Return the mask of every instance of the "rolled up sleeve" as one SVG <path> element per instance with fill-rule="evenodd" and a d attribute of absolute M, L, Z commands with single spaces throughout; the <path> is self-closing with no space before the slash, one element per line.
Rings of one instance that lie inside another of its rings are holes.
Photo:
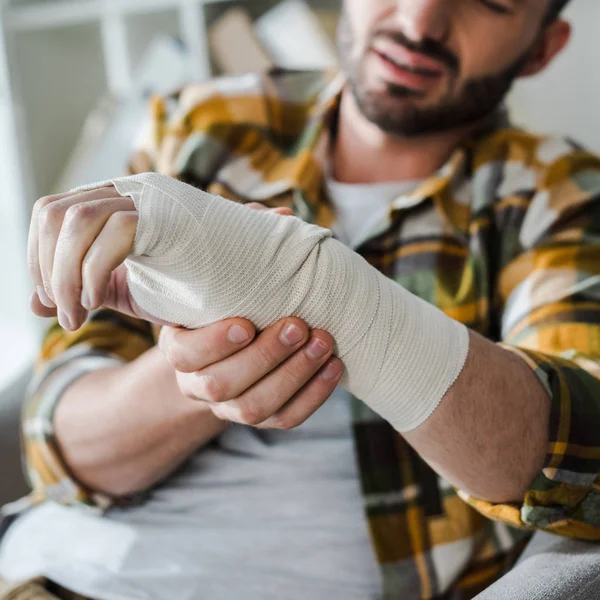
<path fill-rule="evenodd" d="M 22 417 L 22 442 L 24 471 L 32 489 L 30 500 L 34 504 L 49 500 L 68 505 L 78 504 L 103 510 L 111 503 L 109 499 L 88 489 L 73 478 L 62 456 L 54 432 L 54 414 L 58 403 L 67 388 L 82 376 L 93 371 L 113 368 L 135 359 L 154 345 L 156 330 L 148 323 L 105 309 L 101 309 L 91 314 L 87 322 L 77 332 L 69 332 L 62 329 L 55 319 L 48 328 L 28 391 Z"/>

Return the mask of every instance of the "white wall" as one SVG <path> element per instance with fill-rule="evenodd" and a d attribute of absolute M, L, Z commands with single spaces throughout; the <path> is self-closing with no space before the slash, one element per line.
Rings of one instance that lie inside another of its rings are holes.
<path fill-rule="evenodd" d="M 586 145 L 590 149 L 600 153 L 600 2 L 596 0 L 572 0 L 572 4 L 565 13 L 574 30 L 570 45 L 565 51 L 545 73 L 517 84 L 510 99 L 511 112 L 515 122 L 529 129 L 542 132 L 565 134 Z"/>
<path fill-rule="evenodd" d="M 104 70 L 99 26 L 95 24 L 87 24 L 76 27 L 51 29 L 47 31 L 19 32 L 13 38 L 14 68 L 18 72 L 21 95 L 24 107 L 29 146 L 34 177 L 32 190 L 36 197 L 53 193 L 53 185 L 78 137 L 82 125 L 90 110 L 105 91 Z"/>

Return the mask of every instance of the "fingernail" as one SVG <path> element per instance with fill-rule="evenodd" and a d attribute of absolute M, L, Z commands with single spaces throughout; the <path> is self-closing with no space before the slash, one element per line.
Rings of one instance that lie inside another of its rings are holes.
<path fill-rule="evenodd" d="M 49 297 L 42 286 L 36 286 L 36 291 L 39 299 L 43 305 L 49 308 L 53 308 L 56 306 L 55 305 Z"/>
<path fill-rule="evenodd" d="M 312 359 L 320 359 L 330 350 L 324 342 L 317 338 L 313 338 L 309 343 L 306 350 L 308 356 Z"/>
<path fill-rule="evenodd" d="M 335 361 L 330 361 L 321 373 L 321 377 L 325 380 L 330 381 L 336 378 L 340 375 L 341 371 L 340 365 Z"/>
<path fill-rule="evenodd" d="M 69 330 L 71 329 L 71 323 L 69 318 L 65 312 L 59 309 L 57 313 L 58 321 L 62 328 Z"/>
<path fill-rule="evenodd" d="M 85 289 L 82 291 L 81 298 L 81 303 L 83 307 L 87 310 L 90 310 L 91 307 L 90 300 L 89 296 Z"/>
<path fill-rule="evenodd" d="M 301 329 L 297 326 L 293 324 L 289 324 L 283 329 L 281 333 L 280 338 L 283 343 L 287 345 L 292 346 L 296 344 L 302 340 L 303 335 Z"/>
<path fill-rule="evenodd" d="M 233 325 L 228 331 L 228 338 L 231 342 L 236 343 L 242 343 L 247 341 L 250 337 L 250 336 L 247 330 L 239 325 Z"/>

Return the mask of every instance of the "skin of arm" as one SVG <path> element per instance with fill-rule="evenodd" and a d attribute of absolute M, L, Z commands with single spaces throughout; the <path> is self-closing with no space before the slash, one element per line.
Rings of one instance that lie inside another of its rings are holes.
<path fill-rule="evenodd" d="M 176 373 L 157 347 L 122 367 L 90 373 L 78 380 L 66 391 L 58 406 L 55 419 L 56 434 L 62 453 L 74 476 L 90 488 L 117 497 L 145 489 L 163 479 L 193 453 L 205 445 L 226 428 L 227 423 L 213 415 L 212 403 L 195 401 L 183 394 L 177 382 Z M 518 502 L 543 464 L 548 441 L 549 399 L 533 372 L 518 356 L 471 331 L 471 347 L 464 370 L 431 417 L 419 427 L 405 435 L 407 440 L 436 471 L 454 485 L 475 496 L 494 502 Z M 315 410 L 314 403 L 307 398 L 305 407 L 306 419 Z M 270 378 L 284 377 L 273 372 Z"/>
<path fill-rule="evenodd" d="M 207 364 L 195 334 L 177 336 L 179 341 L 175 352 L 169 348 L 169 336 L 165 338 L 164 357 L 152 352 L 124 367 L 87 375 L 68 389 L 57 408 L 55 422 L 57 439 L 65 459 L 76 479 L 95 490 L 118 496 L 144 489 L 168 475 L 192 453 L 222 431 L 224 421 L 234 421 L 253 426 L 290 428 L 304 421 L 330 396 L 336 380 L 311 386 L 307 383 L 328 357 L 327 343 L 319 362 L 293 359 L 289 367 L 281 365 L 297 347 L 277 344 L 268 351 L 251 354 L 240 353 L 237 367 L 222 360 L 232 353 L 224 352 Z M 540 383 L 524 362 L 512 353 L 471 333 L 469 358 L 464 370 L 432 416 L 405 437 L 433 468 L 452 483 L 473 495 L 495 502 L 505 502 L 521 498 L 535 474 L 542 467 L 548 440 L 549 401 Z M 182 371 L 193 384 L 182 389 Z M 266 374 L 269 378 L 260 387 L 256 385 Z M 302 386 L 308 394 L 295 394 Z M 200 344 L 206 350 L 215 344 Z M 307 335 L 302 334 L 298 343 L 303 343 Z M 285 409 L 291 398 L 293 409 Z"/>
<path fill-rule="evenodd" d="M 493 503 L 521 502 L 527 489 L 536 475 L 543 467 L 549 436 L 550 399 L 534 373 L 519 356 L 470 331 L 470 350 L 465 367 L 432 416 L 419 427 L 405 435 L 406 439 L 433 469 L 452 484 L 470 494 Z"/>
<path fill-rule="evenodd" d="M 474 496 L 493 502 L 520 502 L 533 479 L 543 466 L 549 439 L 550 399 L 534 373 L 518 355 L 470 331 L 470 349 L 464 369 L 430 418 L 414 430 L 404 434 L 405 438 L 436 471 L 452 484 Z M 189 363 L 184 365 L 186 371 L 197 370 L 197 374 L 183 388 L 189 397 L 202 401 L 224 419 L 261 428 L 290 428 L 281 422 L 279 404 L 269 402 L 274 390 L 285 389 L 287 372 L 275 370 L 268 375 L 270 393 L 253 394 L 252 389 L 237 400 L 226 401 L 236 393 L 228 393 L 232 380 L 225 362 L 206 366 L 194 363 L 193 354 L 196 332 L 179 330 L 176 340 L 170 335 L 164 336 L 163 349 L 168 357 L 172 356 L 171 346 L 177 347 L 177 355 L 189 357 Z M 312 396 L 298 397 L 290 402 L 297 414 L 292 426 L 308 418 L 327 398 L 332 391 L 315 389 Z M 209 378 L 214 387 L 224 391 L 224 396 L 216 399 L 207 392 L 204 378 Z M 271 345 L 270 354 L 277 363 L 282 359 L 284 350 Z M 243 368 L 244 353 L 239 353 L 239 363 L 235 368 L 236 373 Z M 254 408 L 249 413 L 240 409 L 241 404 Z M 253 417 L 257 412 L 262 415 L 258 420 Z M 252 376 L 259 380 L 259 373 Z"/>
<path fill-rule="evenodd" d="M 115 368 L 96 371 L 83 376 L 67 389 L 57 407 L 54 424 L 61 453 L 75 478 L 89 488 L 114 497 L 118 497 L 145 490 L 172 472 L 193 453 L 205 445 L 226 428 L 227 424 L 217 418 L 205 404 L 192 401 L 181 393 L 177 384 L 175 372 L 156 346 L 128 364 Z"/>

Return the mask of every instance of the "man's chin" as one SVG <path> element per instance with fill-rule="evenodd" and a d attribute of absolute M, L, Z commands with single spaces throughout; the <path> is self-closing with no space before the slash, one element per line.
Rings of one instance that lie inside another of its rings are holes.
<path fill-rule="evenodd" d="M 392 100 L 396 99 L 400 100 L 407 99 L 418 99 L 430 101 L 431 97 L 435 94 L 434 90 L 425 91 L 412 88 L 402 84 L 396 83 L 379 78 L 368 86 L 363 86 L 360 93 L 364 96 L 376 98 L 380 98 L 383 100 Z"/>
<path fill-rule="evenodd" d="M 409 92 L 404 96 L 392 96 L 386 92 L 371 92 L 356 97 L 358 106 L 361 113 L 369 120 L 390 119 L 392 118 L 400 123 L 412 118 L 417 114 L 426 109 L 422 98 L 416 97 Z"/>
<path fill-rule="evenodd" d="M 385 133 L 399 137 L 412 138 L 440 133 L 446 129 L 438 119 L 430 119 L 428 109 L 423 107 L 413 98 L 400 99 L 396 98 L 387 98 L 377 95 L 361 98 L 358 103 L 358 107 L 362 115 L 369 121 Z"/>
<path fill-rule="evenodd" d="M 402 85 L 388 83 L 383 81 L 366 88 L 358 89 L 354 88 L 353 93 L 359 104 L 381 107 L 381 110 L 390 111 L 394 113 L 437 110 L 441 101 L 441 95 L 438 90 L 432 90 L 428 92 L 419 91 Z"/>

